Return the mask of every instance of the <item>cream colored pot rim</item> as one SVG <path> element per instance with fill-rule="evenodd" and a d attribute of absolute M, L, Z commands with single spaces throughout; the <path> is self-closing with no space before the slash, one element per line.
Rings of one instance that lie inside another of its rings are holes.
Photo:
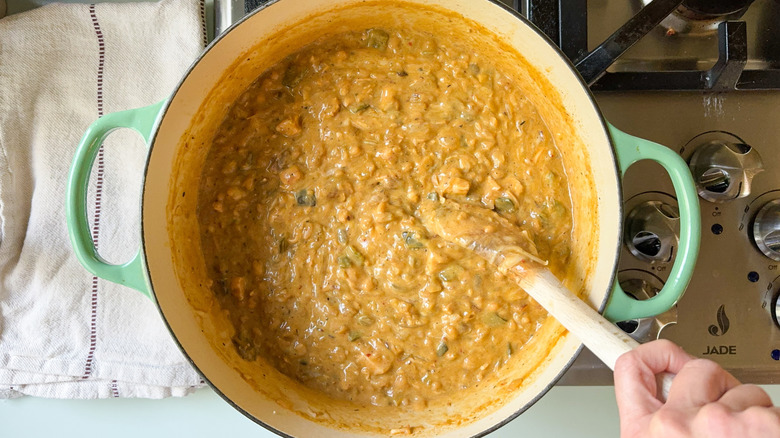
<path fill-rule="evenodd" d="M 566 66 L 577 80 L 576 84 L 583 88 L 601 124 L 601 128 L 612 146 L 611 160 L 616 178 L 618 201 L 616 208 L 618 216 L 623 218 L 622 191 L 622 181 L 612 138 L 609 134 L 606 121 L 590 89 L 573 64 L 547 35 L 517 11 L 497 0 L 486 0 L 502 8 L 531 29 L 555 50 L 562 67 Z M 186 359 L 201 376 L 206 383 L 224 400 L 243 415 L 272 433 L 283 437 L 296 438 L 269 425 L 240 407 L 205 376 L 180 342 L 177 336 L 165 315 L 165 311 L 159 304 L 151 275 L 149 275 L 146 254 L 147 249 L 144 226 L 145 222 L 142 216 L 141 221 L 141 252 L 150 287 L 151 294 L 157 305 L 158 310 L 166 327 L 171 334 L 175 343 Z M 207 53 L 216 48 L 225 36 L 264 9 L 283 0 L 270 0 L 239 20 L 214 39 L 188 68 L 161 109 L 149 142 L 148 158 L 153 154 L 159 126 L 166 116 L 172 100 Z M 471 436 L 474 438 L 480 438 L 494 432 L 515 419 L 541 399 L 560 379 L 567 371 L 578 357 L 584 346 L 580 344 L 575 353 L 556 376 L 524 406 L 491 427 Z M 607 289 L 603 293 L 603 298 L 598 307 L 599 313 L 603 312 L 609 299 L 611 290 L 610 286 L 617 280 L 617 265 L 620 252 L 616 250 L 614 254 L 613 267 Z M 144 170 L 143 187 L 146 183 L 146 177 L 151 159 L 147 158 Z M 618 248 L 622 241 L 622 231 L 616 229 Z M 141 206 L 143 207 L 146 190 L 141 191 Z"/>

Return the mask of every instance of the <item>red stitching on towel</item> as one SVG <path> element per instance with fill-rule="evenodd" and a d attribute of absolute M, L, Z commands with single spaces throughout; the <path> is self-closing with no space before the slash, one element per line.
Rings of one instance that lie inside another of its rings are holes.
<path fill-rule="evenodd" d="M 200 8 L 201 26 L 202 32 L 203 42 L 204 48 L 208 43 L 207 27 L 206 20 L 206 15 L 205 0 L 200 0 L 199 5 L 200 3 Z"/>
<path fill-rule="evenodd" d="M 104 115 L 103 108 L 103 78 L 105 55 L 105 44 L 103 34 L 99 24 L 95 9 L 95 4 L 90 4 L 89 10 L 94 30 L 97 38 L 99 59 L 97 73 L 97 110 L 99 118 Z M 97 341 L 96 337 L 97 329 L 96 324 L 98 300 L 98 277 L 94 276 L 92 280 L 91 291 L 90 345 L 86 360 L 84 373 L 82 378 L 86 379 L 91 376 L 94 357 Z M 98 151 L 95 204 L 95 211 L 92 232 L 92 238 L 97 250 L 98 244 L 104 169 L 104 154 L 102 144 Z"/>
<path fill-rule="evenodd" d="M 119 398 L 119 393 L 117 384 L 117 380 L 112 380 L 111 382 L 111 386 L 112 396 L 115 398 Z"/>

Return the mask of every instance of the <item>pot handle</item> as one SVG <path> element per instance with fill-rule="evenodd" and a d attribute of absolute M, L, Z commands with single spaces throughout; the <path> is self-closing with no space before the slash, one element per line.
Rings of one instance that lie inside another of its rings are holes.
<path fill-rule="evenodd" d="M 91 124 L 85 133 L 76 149 L 69 175 L 66 193 L 66 218 L 70 240 L 77 258 L 87 271 L 104 279 L 136 289 L 151 299 L 150 288 L 147 283 L 143 257 L 140 248 L 131 260 L 123 264 L 115 265 L 106 262 L 99 254 L 93 241 L 88 222 L 86 201 L 90 174 L 100 147 L 108 135 L 114 130 L 120 128 L 130 128 L 139 132 L 148 145 L 165 100 L 152 105 L 135 109 L 107 114 Z"/>
<path fill-rule="evenodd" d="M 667 282 L 657 295 L 645 300 L 637 300 L 627 294 L 616 280 L 603 316 L 614 322 L 657 315 L 670 309 L 681 297 L 690 281 L 699 250 L 701 234 L 701 219 L 697 191 L 687 163 L 676 153 L 665 146 L 627 134 L 608 124 L 608 129 L 615 147 L 622 176 L 630 166 L 638 161 L 647 159 L 655 161 L 664 167 L 670 176 L 677 197 L 680 214 L 680 225 L 679 248 Z"/>

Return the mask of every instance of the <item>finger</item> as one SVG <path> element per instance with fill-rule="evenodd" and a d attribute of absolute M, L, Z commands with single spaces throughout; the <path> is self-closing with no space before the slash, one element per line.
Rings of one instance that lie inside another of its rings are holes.
<path fill-rule="evenodd" d="M 718 400 L 729 390 L 739 385 L 739 381 L 714 362 L 703 359 L 694 359 L 685 364 L 674 379 L 670 389 L 667 404 L 680 409 L 698 408 Z"/>
<path fill-rule="evenodd" d="M 660 339 L 648 343 L 642 344 L 628 354 L 633 354 L 655 374 L 659 374 L 663 372 L 674 374 L 678 373 L 688 362 L 694 358 L 677 345 L 670 341 L 664 339 Z"/>
<path fill-rule="evenodd" d="M 709 404 L 700 408 L 690 423 L 690 432 L 685 436 L 702 437 L 748 437 L 752 438 L 771 437 L 775 438 L 780 436 L 780 409 L 772 407 L 754 406 L 738 412 L 733 411 L 721 402 Z"/>
<path fill-rule="evenodd" d="M 735 412 L 742 411 L 754 406 L 765 407 L 773 407 L 771 399 L 767 393 L 761 388 L 757 386 L 748 384 L 739 385 L 726 391 L 720 398 L 718 402 L 724 405 Z"/>
<path fill-rule="evenodd" d="M 761 407 L 751 407 L 737 415 L 746 427 L 744 427 L 740 436 L 747 437 L 776 437 L 780 436 L 780 408 L 774 407 L 769 408 Z"/>
<path fill-rule="evenodd" d="M 621 356 L 616 363 L 614 376 L 616 397 L 621 418 L 636 418 L 650 414 L 658 410 L 663 404 L 657 397 L 657 385 L 655 375 L 664 372 L 676 373 L 692 358 L 678 346 L 669 341 L 661 340 L 644 344 Z"/>

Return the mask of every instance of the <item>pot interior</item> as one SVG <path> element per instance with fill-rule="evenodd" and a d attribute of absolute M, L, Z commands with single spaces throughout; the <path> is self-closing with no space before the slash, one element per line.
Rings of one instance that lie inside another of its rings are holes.
<path fill-rule="evenodd" d="M 548 125 L 562 156 L 572 192 L 573 237 L 572 260 L 564 282 L 597 308 L 603 308 L 612 281 L 618 251 L 620 223 L 620 191 L 613 151 L 597 107 L 569 64 L 538 32 L 502 7 L 487 1 L 461 0 L 421 0 L 398 2 L 346 0 L 282 0 L 247 18 L 212 46 L 187 75 L 168 105 L 152 144 L 144 188 L 143 225 L 144 246 L 150 279 L 163 316 L 185 353 L 216 390 L 247 415 L 284 434 L 296 436 L 362 436 L 366 434 L 387 435 L 390 430 L 410 428 L 415 436 L 475 436 L 492 429 L 526 409 L 551 386 L 575 356 L 581 344 L 550 318 L 522 351 L 523 361 L 510 369 L 505 368 L 499 376 L 448 399 L 441 399 L 420 410 L 402 407 L 359 407 L 347 402 L 330 399 L 293 381 L 261 360 L 250 364 L 239 357 L 232 344 L 233 328 L 220 310 L 207 283 L 196 216 L 198 180 L 213 136 L 229 106 L 247 86 L 267 68 L 304 45 L 328 33 L 385 26 L 418 26 L 448 38 L 460 39 L 490 56 L 506 72 L 511 72 Z"/>

